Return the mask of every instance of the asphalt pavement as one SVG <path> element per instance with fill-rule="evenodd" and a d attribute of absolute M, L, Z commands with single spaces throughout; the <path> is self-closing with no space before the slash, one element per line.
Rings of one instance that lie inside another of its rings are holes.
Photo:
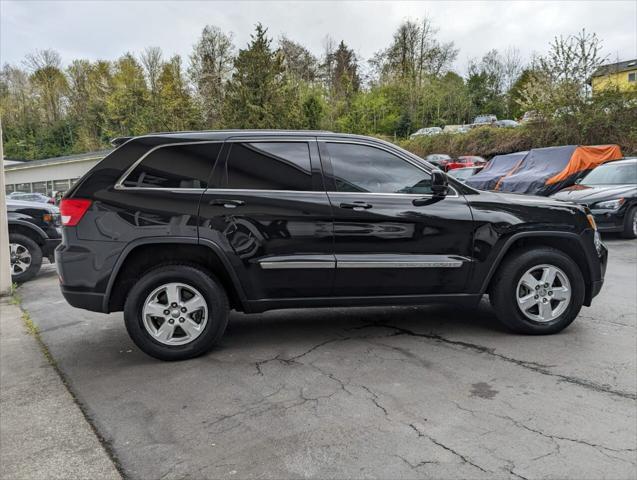
<path fill-rule="evenodd" d="M 551 336 L 519 336 L 504 331 L 486 301 L 477 310 L 451 306 L 292 310 L 255 315 L 234 314 L 221 345 L 202 358 L 178 363 L 163 363 L 142 354 L 127 336 L 121 313 L 105 315 L 73 309 L 61 297 L 54 270 L 49 266 L 39 278 L 20 287 L 23 305 L 39 328 L 41 336 L 75 396 L 128 479 L 261 478 L 591 478 L 634 479 L 637 475 L 637 242 L 610 237 L 606 241 L 611 251 L 606 283 L 600 295 L 565 332 Z"/>

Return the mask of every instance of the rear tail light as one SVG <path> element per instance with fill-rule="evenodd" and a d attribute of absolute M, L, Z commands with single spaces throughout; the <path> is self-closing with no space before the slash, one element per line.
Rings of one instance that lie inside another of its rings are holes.
<path fill-rule="evenodd" d="M 65 226 L 73 226 L 77 225 L 92 203 L 91 200 L 85 199 L 62 199 L 59 206 L 62 225 Z"/>

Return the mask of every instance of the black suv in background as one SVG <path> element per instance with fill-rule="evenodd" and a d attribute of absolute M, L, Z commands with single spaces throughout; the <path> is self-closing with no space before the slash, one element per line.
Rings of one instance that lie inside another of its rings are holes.
<path fill-rule="evenodd" d="M 11 273 L 13 282 L 21 283 L 31 279 L 40 271 L 43 256 L 53 263 L 55 247 L 60 244 L 61 239 L 59 210 L 56 206 L 28 201 L 22 201 L 7 197 L 7 206 Z"/>
<path fill-rule="evenodd" d="M 215 131 L 157 134 L 122 140 L 121 145 L 84 176 L 62 199 L 63 242 L 56 250 L 62 293 L 71 305 L 99 312 L 124 311 L 125 324 L 133 340 L 146 353 L 165 360 L 189 358 L 206 352 L 225 332 L 230 307 L 248 313 L 290 307 L 419 304 L 443 301 L 473 306 L 487 293 L 500 320 L 513 331 L 534 334 L 558 333 L 575 319 L 582 305 L 589 305 L 602 286 L 607 256 L 591 214 L 583 207 L 551 199 L 476 191 L 448 177 L 418 157 L 387 142 L 361 136 L 305 131 Z"/>

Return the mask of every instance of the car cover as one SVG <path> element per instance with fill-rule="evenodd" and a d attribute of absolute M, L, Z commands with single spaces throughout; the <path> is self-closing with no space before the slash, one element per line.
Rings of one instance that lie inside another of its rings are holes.
<path fill-rule="evenodd" d="M 566 187 L 574 184 L 576 180 L 582 177 L 590 170 L 606 162 L 622 158 L 622 153 L 618 145 L 581 146 L 569 145 L 534 149 L 527 152 L 519 152 L 521 159 L 508 171 L 497 179 L 494 186 L 492 180 L 488 184 L 487 189 L 506 192 L 530 194 L 548 196 Z M 481 175 L 482 173 L 475 175 L 472 180 Z M 514 163 L 512 159 L 507 161 Z M 470 186 L 474 184 L 467 182 Z"/>
<path fill-rule="evenodd" d="M 474 188 L 482 190 L 494 190 L 501 178 L 510 173 L 517 167 L 522 159 L 527 155 L 527 151 L 495 156 L 490 160 L 480 172 L 467 179 L 466 184 Z"/>

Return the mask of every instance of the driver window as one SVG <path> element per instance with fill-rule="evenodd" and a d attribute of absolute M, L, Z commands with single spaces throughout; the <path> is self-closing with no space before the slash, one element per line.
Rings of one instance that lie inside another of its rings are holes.
<path fill-rule="evenodd" d="M 334 180 L 336 185 L 336 191 L 341 192 L 396 193 L 413 194 L 431 194 L 431 175 L 406 161 L 384 150 L 366 145 L 339 143 L 328 143 L 328 147 L 332 166 Z"/>

